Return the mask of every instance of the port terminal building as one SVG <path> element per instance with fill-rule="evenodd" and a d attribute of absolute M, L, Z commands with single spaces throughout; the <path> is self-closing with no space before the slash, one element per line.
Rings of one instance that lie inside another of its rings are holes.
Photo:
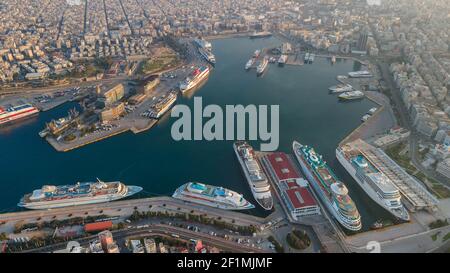
<path fill-rule="evenodd" d="M 381 172 L 390 179 L 397 188 L 401 194 L 403 202 L 408 209 L 413 212 L 419 210 L 426 210 L 431 212 L 435 210 L 438 202 L 437 198 L 426 189 L 419 180 L 412 176 L 408 173 L 385 153 L 382 149 L 373 146 L 361 139 L 357 139 L 353 141 L 345 143 L 340 148 L 347 154 L 356 155 L 362 155 Z"/>
<path fill-rule="evenodd" d="M 308 182 L 300 175 L 299 171 L 295 168 L 291 158 L 284 153 L 280 152 L 267 154 L 262 157 L 262 163 L 271 179 L 277 187 L 278 192 L 279 192 L 283 202 L 289 211 L 293 219 L 298 220 L 302 217 L 306 216 L 319 215 L 321 214 L 319 206 L 312 194 L 308 186 Z"/>

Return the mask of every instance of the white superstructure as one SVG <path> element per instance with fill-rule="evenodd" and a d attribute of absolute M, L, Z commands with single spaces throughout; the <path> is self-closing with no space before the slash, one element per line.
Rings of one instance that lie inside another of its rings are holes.
<path fill-rule="evenodd" d="M 371 199 L 388 211 L 398 219 L 408 221 L 410 216 L 401 201 L 401 196 L 399 191 L 397 188 L 387 176 L 375 167 L 365 155 L 357 147 L 350 144 L 346 144 L 336 149 L 336 157 L 341 164 Z"/>
<path fill-rule="evenodd" d="M 202 183 L 194 182 L 190 182 L 181 186 L 174 192 L 173 197 L 179 199 L 191 202 L 205 205 L 222 209 L 233 210 L 238 210 L 251 209 L 255 207 L 249 202 L 240 194 L 231 190 L 225 188 L 208 185 Z"/>

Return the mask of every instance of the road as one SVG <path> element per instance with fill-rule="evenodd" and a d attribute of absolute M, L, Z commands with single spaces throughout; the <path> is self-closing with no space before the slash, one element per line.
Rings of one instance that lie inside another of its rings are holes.
<path fill-rule="evenodd" d="M 223 238 L 175 227 L 167 225 L 151 225 L 147 228 L 135 229 L 136 228 L 112 231 L 115 241 L 123 240 L 127 237 L 164 236 L 170 236 L 173 234 L 179 235 L 181 239 L 188 241 L 192 239 L 202 240 L 203 243 L 207 245 L 214 246 L 220 249 L 236 253 L 265 253 L 266 251 L 256 248 L 230 241 Z M 24 251 L 22 252 L 34 253 L 51 252 L 65 248 L 68 242 L 63 242 L 40 248 Z M 91 241 L 97 238 L 97 236 L 90 236 L 76 241 L 82 245 L 86 245 Z"/>
<path fill-rule="evenodd" d="M 444 177 L 438 174 L 434 170 L 429 170 L 423 167 L 418 156 L 418 141 L 420 137 L 413 127 L 413 126 L 408 114 L 409 112 L 401 99 L 400 92 L 396 86 L 390 73 L 388 65 L 384 61 L 379 61 L 378 65 L 382 74 L 382 76 L 389 88 L 391 101 L 393 101 L 395 105 L 396 112 L 400 122 L 400 125 L 406 128 L 411 132 L 409 140 L 409 149 L 410 153 L 411 161 L 416 168 L 427 176 L 438 181 L 442 182 L 445 186 L 450 187 L 450 179 Z"/>

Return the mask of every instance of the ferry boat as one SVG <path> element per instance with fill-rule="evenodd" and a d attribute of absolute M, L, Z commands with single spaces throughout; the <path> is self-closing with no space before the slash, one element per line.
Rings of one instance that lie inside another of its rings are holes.
<path fill-rule="evenodd" d="M 309 62 L 310 54 L 308 51 L 306 54 L 305 52 L 304 61 L 305 64 Z"/>
<path fill-rule="evenodd" d="M 185 80 L 180 83 L 179 88 L 182 93 L 186 92 L 190 90 L 199 84 L 203 80 L 207 78 L 210 72 L 210 70 L 208 66 L 203 66 L 195 69 L 192 74 L 185 79 Z"/>
<path fill-rule="evenodd" d="M 342 100 L 352 100 L 361 99 L 365 96 L 363 92 L 358 90 L 354 90 L 356 91 L 351 91 L 345 92 L 339 95 L 338 98 Z"/>
<path fill-rule="evenodd" d="M 311 63 L 313 63 L 315 59 L 315 54 L 313 53 L 312 52 L 309 56 L 308 62 Z"/>
<path fill-rule="evenodd" d="M 333 172 L 322 158 L 322 156 L 316 153 L 313 148 L 306 145 L 303 145 L 296 141 L 293 141 L 293 149 L 296 157 L 304 173 L 318 196 L 336 220 L 345 228 L 351 231 L 358 231 L 362 228 L 361 218 L 356 206 L 348 193 L 348 190 L 344 184 L 340 182 Z"/>
<path fill-rule="evenodd" d="M 281 66 L 282 66 L 287 62 L 288 56 L 284 54 L 282 54 L 278 60 L 278 64 Z"/>
<path fill-rule="evenodd" d="M 254 58 L 258 58 L 261 52 L 262 51 L 258 49 L 256 50 L 255 51 L 253 55 Z"/>
<path fill-rule="evenodd" d="M 271 210 L 273 206 L 273 198 L 271 193 L 271 189 L 267 178 L 262 169 L 260 164 L 257 160 L 253 148 L 247 142 L 243 141 L 238 141 L 233 144 L 234 150 L 242 169 L 254 197 L 258 204 L 266 210 Z"/>
<path fill-rule="evenodd" d="M 257 38 L 263 38 L 272 36 L 272 33 L 267 31 L 264 31 L 260 32 L 256 32 L 252 33 L 249 37 L 252 39 Z"/>
<path fill-rule="evenodd" d="M 78 183 L 74 185 L 65 185 L 61 186 L 45 185 L 40 189 L 34 190 L 32 194 L 27 194 L 20 200 L 19 207 L 23 207 L 29 209 L 49 209 L 88 204 L 101 203 L 117 200 L 133 195 L 141 191 L 143 188 L 136 186 L 127 186 L 120 182 L 104 182 L 99 180 L 96 182 L 90 182 Z"/>
<path fill-rule="evenodd" d="M 216 62 L 216 60 L 214 54 L 210 51 L 201 47 L 199 47 L 198 50 L 201 55 L 205 60 L 214 65 Z"/>
<path fill-rule="evenodd" d="M 15 106 L 12 106 L 6 109 L 0 107 L 0 126 L 5 125 L 16 120 L 25 118 L 36 114 L 40 111 L 37 108 L 32 105 L 28 103 L 19 105 Z"/>
<path fill-rule="evenodd" d="M 245 70 L 249 70 L 252 66 L 254 64 L 255 60 L 256 59 L 252 58 L 249 60 L 248 61 L 245 66 Z"/>
<path fill-rule="evenodd" d="M 222 187 L 218 187 L 197 182 L 189 182 L 179 187 L 174 193 L 172 197 L 186 201 L 200 204 L 222 209 L 231 210 L 238 210 L 253 209 L 254 205 L 249 202 L 240 194 L 231 190 Z"/>
<path fill-rule="evenodd" d="M 350 72 L 349 71 L 348 76 L 352 78 L 369 78 L 374 76 L 370 73 L 371 72 L 364 70 L 360 70 L 362 71 L 358 71 Z"/>
<path fill-rule="evenodd" d="M 348 92 L 353 90 L 353 87 L 349 84 L 337 84 L 339 85 L 331 86 L 329 89 L 330 92 L 333 93 L 337 93 Z"/>
<path fill-rule="evenodd" d="M 401 196 L 399 190 L 387 176 L 375 167 L 366 156 L 359 150 L 354 148 L 348 144 L 344 144 L 344 145 L 336 149 L 336 157 L 341 164 L 370 198 L 398 219 L 404 221 L 409 221 L 410 217 L 409 214 L 401 202 Z"/>
<path fill-rule="evenodd" d="M 197 38 L 193 40 L 195 41 L 194 42 L 197 46 L 197 47 L 205 49 L 210 51 L 212 48 L 212 47 L 211 43 L 201 38 Z"/>
<path fill-rule="evenodd" d="M 259 75 L 263 74 L 266 69 L 268 65 L 268 59 L 269 58 L 265 57 L 261 61 L 257 67 L 257 75 Z"/>
<path fill-rule="evenodd" d="M 174 104 L 176 102 L 177 96 L 175 92 L 169 92 L 168 94 L 160 98 L 158 102 L 152 107 L 149 113 L 149 117 L 151 118 L 158 119 L 164 115 Z"/>

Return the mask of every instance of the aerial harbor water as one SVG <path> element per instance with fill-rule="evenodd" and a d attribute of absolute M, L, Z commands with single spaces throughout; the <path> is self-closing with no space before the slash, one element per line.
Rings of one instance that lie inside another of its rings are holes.
<path fill-rule="evenodd" d="M 65 153 L 57 152 L 37 134 L 51 118 L 64 116 L 74 103 L 69 103 L 14 126 L 0 129 L 0 161 L 1 167 L 0 208 L 6 210 L 18 209 L 16 205 L 21 196 L 45 184 L 72 184 L 78 181 L 93 181 L 96 177 L 108 181 L 120 180 L 125 183 L 140 186 L 150 195 L 171 195 L 176 188 L 190 181 L 197 181 L 225 187 L 243 194 L 250 202 L 255 203 L 235 157 L 231 141 L 186 141 L 176 142 L 171 137 L 170 131 L 173 121 L 168 114 L 151 130 L 136 135 L 129 132 Z M 299 66 L 289 65 L 281 67 L 271 63 L 262 77 L 257 77 L 255 70 L 245 71 L 244 66 L 255 50 L 277 46 L 281 43 L 276 37 L 262 39 L 232 38 L 211 41 L 217 63 L 205 85 L 194 93 L 182 96 L 177 102 L 193 107 L 193 96 L 203 96 L 203 105 L 216 104 L 223 106 L 229 104 L 280 105 L 280 151 L 292 153 L 291 147 L 293 139 L 313 146 L 328 162 L 345 183 L 362 216 L 363 228 L 367 229 L 377 219 L 390 217 L 367 197 L 335 159 L 335 148 L 342 139 L 361 123 L 360 119 L 374 104 L 367 99 L 346 103 L 339 102 L 337 96 L 329 94 L 328 87 L 336 84 L 336 76 L 358 69 L 358 65 L 350 60 L 338 60 L 333 66 L 327 58 L 316 58 L 313 64 Z M 249 213 L 264 215 L 262 209 L 256 208 Z"/>

